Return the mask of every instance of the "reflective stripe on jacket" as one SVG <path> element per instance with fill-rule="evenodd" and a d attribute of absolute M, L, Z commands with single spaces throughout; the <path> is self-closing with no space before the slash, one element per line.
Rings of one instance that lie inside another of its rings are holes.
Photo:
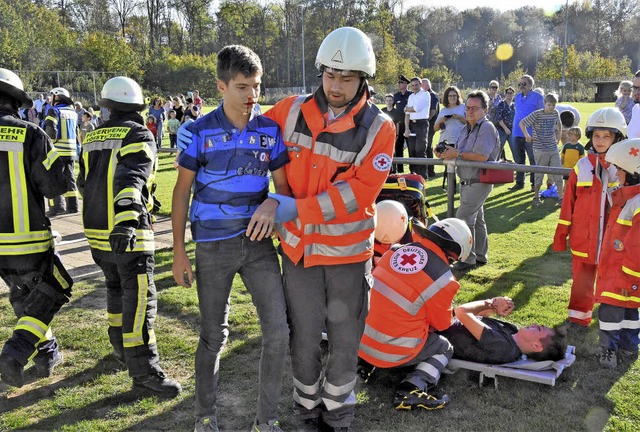
<path fill-rule="evenodd" d="M 459 284 L 453 276 L 444 253 L 436 244 L 420 237 L 418 241 L 391 249 L 383 255 L 373 273 L 375 282 L 371 292 L 369 312 L 360 346 L 359 357 L 376 366 L 387 368 L 402 365 L 414 358 L 422 349 L 427 339 L 430 329 L 443 330 L 452 324 L 452 301 L 459 288 Z"/>
<path fill-rule="evenodd" d="M 608 200 L 607 189 L 617 184 L 617 178 L 615 174 L 615 168 L 604 161 L 604 155 L 589 154 L 579 160 L 570 175 L 566 186 L 560 215 L 554 239 L 554 250 L 566 250 L 566 237 L 569 236 L 569 243 L 573 259 L 578 259 L 590 264 L 597 264 L 601 244 L 610 204 Z"/>
<path fill-rule="evenodd" d="M 304 266 L 343 264 L 361 262 L 372 257 L 375 208 L 374 202 L 386 179 L 391 165 L 395 136 L 395 126 L 389 117 L 384 114 L 363 95 L 361 99 L 336 119 L 329 123 L 327 114 L 328 106 L 321 87 L 314 95 L 288 98 L 277 104 L 265 114 L 277 122 L 282 130 L 290 161 L 286 166 L 287 178 L 298 209 L 298 218 L 277 227 L 284 252 L 296 264 L 304 257 Z"/>
<path fill-rule="evenodd" d="M 91 247 L 99 250 L 110 251 L 109 236 L 115 225 L 120 224 L 136 227 L 137 240 L 134 249 L 126 252 L 154 252 L 154 237 L 151 228 L 153 201 L 150 190 L 154 180 L 157 165 L 154 138 L 148 129 L 144 127 L 142 117 L 135 113 L 112 113 L 110 120 L 95 130 L 87 133 L 82 146 L 78 184 L 83 194 L 83 220 L 85 234 Z"/>
<path fill-rule="evenodd" d="M 612 207 L 603 242 L 596 284 L 596 302 L 627 308 L 640 308 L 640 185 L 620 187 L 612 192 Z"/>
<path fill-rule="evenodd" d="M 77 158 L 77 129 L 78 115 L 72 107 L 63 104 L 59 104 L 50 108 L 45 119 L 45 130 L 53 131 L 50 136 L 60 156 L 65 157 Z"/>
<path fill-rule="evenodd" d="M 67 187 L 64 178 L 64 166 L 49 138 L 39 127 L 6 114 L 0 114 L 0 193 L 4 200 L 0 208 L 0 268 L 23 269 L 32 269 L 33 265 L 41 260 L 42 255 L 50 250 L 53 246 L 49 219 L 45 216 L 44 197 L 51 198 L 63 193 Z"/>

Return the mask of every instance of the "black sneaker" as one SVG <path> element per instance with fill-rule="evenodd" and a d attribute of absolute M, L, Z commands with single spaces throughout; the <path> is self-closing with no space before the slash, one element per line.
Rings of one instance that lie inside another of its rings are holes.
<path fill-rule="evenodd" d="M 508 189 L 508 190 L 513 191 L 521 190 L 524 189 L 524 185 L 520 184 L 516 184 L 509 188 Z"/>
<path fill-rule="evenodd" d="M 39 378 L 44 378 L 51 377 L 53 374 L 54 368 L 63 363 L 64 359 L 63 354 L 59 351 L 54 351 L 54 356 L 52 360 L 45 363 L 39 362 L 35 363 L 36 371 L 36 376 Z"/>
<path fill-rule="evenodd" d="M 2 380 L 7 384 L 14 387 L 20 388 L 24 385 L 24 381 L 23 366 L 10 356 L 6 354 L 2 353 L 0 356 L 0 376 Z"/>
<path fill-rule="evenodd" d="M 134 387 L 150 391 L 159 395 L 159 396 L 172 398 L 177 396 L 182 390 L 181 386 L 178 382 L 167 377 L 164 372 L 158 371 L 145 376 L 137 377 L 133 377 L 133 385 Z"/>
<path fill-rule="evenodd" d="M 449 401 L 448 395 L 437 395 L 425 392 L 416 386 L 407 382 L 403 382 L 398 387 L 393 402 L 394 408 L 397 410 L 413 410 L 417 409 L 434 410 L 443 408 Z M 433 392 L 430 388 L 426 390 Z"/>

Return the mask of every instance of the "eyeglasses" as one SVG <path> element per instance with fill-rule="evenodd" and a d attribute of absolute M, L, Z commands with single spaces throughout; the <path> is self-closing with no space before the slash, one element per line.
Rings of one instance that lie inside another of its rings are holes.
<path fill-rule="evenodd" d="M 520 82 L 519 84 L 518 82 L 518 87 L 525 87 L 529 84 L 528 83 L 524 83 Z"/>
<path fill-rule="evenodd" d="M 640 91 L 640 87 L 638 86 L 632 86 L 632 90 L 635 91 Z"/>
<path fill-rule="evenodd" d="M 498 89 L 498 86 L 491 86 L 488 88 L 493 89 Z"/>
<path fill-rule="evenodd" d="M 466 106 L 465 109 L 467 111 L 472 111 L 474 112 L 480 109 L 482 109 L 482 107 L 478 106 Z"/>

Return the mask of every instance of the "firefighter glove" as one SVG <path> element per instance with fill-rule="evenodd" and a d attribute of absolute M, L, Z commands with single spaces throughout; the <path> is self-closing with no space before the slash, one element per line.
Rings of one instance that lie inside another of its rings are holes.
<path fill-rule="evenodd" d="M 135 227 L 129 226 L 120 225 L 116 225 L 110 234 L 109 238 L 109 242 L 112 250 L 116 255 L 120 255 L 124 254 L 128 246 L 132 251 L 136 243 L 136 231 Z"/>

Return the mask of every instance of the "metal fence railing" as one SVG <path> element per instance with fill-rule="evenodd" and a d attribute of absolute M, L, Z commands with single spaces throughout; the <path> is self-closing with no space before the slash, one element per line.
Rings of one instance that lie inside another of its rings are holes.
<path fill-rule="evenodd" d="M 566 168 L 517 164 L 513 163 L 485 162 L 469 161 L 457 159 L 448 160 L 424 158 L 394 158 L 392 163 L 397 164 L 428 165 L 445 165 L 447 176 L 447 217 L 453 217 L 455 214 L 455 203 L 456 175 L 455 170 L 456 166 L 463 166 L 477 168 L 488 168 L 492 169 L 531 173 L 565 175 L 569 175 L 572 169 Z"/>

